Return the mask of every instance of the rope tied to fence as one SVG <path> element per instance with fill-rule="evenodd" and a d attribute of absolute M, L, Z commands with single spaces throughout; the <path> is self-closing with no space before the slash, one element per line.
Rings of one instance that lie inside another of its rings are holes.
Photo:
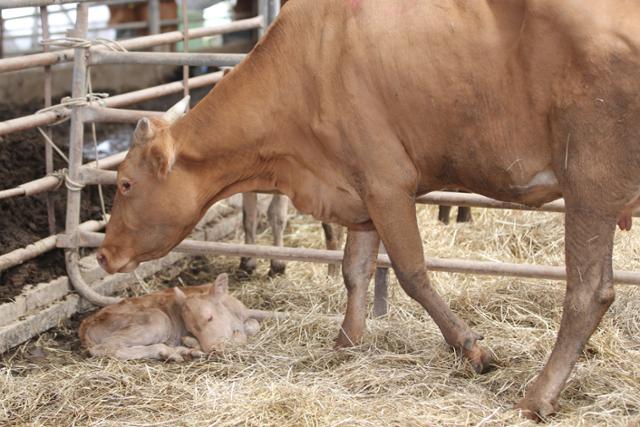
<path fill-rule="evenodd" d="M 40 41 L 40 44 L 50 46 L 65 48 L 83 48 L 87 49 L 96 46 L 103 46 L 110 50 L 118 52 L 127 52 L 127 49 L 118 42 L 117 41 L 103 38 L 89 39 L 74 37 L 70 37 L 66 37 L 51 39 L 44 39 Z"/>

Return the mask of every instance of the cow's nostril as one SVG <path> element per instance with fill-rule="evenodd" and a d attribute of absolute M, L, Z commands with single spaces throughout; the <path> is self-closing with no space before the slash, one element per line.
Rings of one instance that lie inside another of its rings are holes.
<path fill-rule="evenodd" d="M 106 255 L 103 254 L 105 253 L 99 252 L 96 257 L 97 259 L 98 264 L 104 269 L 106 270 L 107 264 L 107 259 Z"/>

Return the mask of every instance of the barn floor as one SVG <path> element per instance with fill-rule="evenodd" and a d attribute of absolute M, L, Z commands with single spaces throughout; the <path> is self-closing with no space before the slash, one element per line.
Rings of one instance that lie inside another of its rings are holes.
<path fill-rule="evenodd" d="M 252 280 L 232 282 L 232 292 L 250 307 L 291 312 L 290 320 L 264 322 L 262 332 L 245 347 L 185 364 L 154 362 L 122 362 L 105 359 L 88 359 L 77 343 L 78 318 L 0 358 L 0 425 L 276 425 L 400 425 L 534 425 L 510 409 L 547 358 L 560 320 L 563 283 L 434 273 L 434 281 L 454 310 L 486 336 L 485 344 L 497 357 L 499 368 L 485 375 L 478 375 L 446 347 L 437 329 L 418 305 L 406 297 L 392 276 L 390 292 L 390 313 L 387 318 L 369 321 L 365 344 L 347 351 L 330 350 L 339 325 L 335 316 L 342 313 L 346 296 L 341 281 L 327 278 L 325 266 L 290 262 L 286 276 L 272 280 L 265 277 L 268 265 L 264 260 Z M 548 421 L 550 425 L 640 425 L 640 287 L 618 286 L 617 300 L 588 345 L 562 396 L 560 413 Z M 419 208 L 426 253 L 430 255 L 545 264 L 562 263 L 562 215 L 525 212 L 474 210 L 474 224 L 443 226 L 436 223 L 436 207 Z M 232 272 L 237 264 L 236 258 L 192 258 L 181 272 L 164 272 L 136 288 L 134 294 L 169 285 L 203 283 L 221 272 Z M 640 270 L 640 224 L 632 232 L 617 234 L 614 265 L 619 268 Z M 320 225 L 306 217 L 294 216 L 287 231 L 286 245 L 322 247 Z M 269 242 L 269 232 L 262 232 L 261 243 Z"/>

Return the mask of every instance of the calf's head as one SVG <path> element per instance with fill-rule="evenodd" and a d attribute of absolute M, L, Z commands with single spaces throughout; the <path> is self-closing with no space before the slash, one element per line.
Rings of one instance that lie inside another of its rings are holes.
<path fill-rule="evenodd" d="M 117 190 L 109 222 L 106 228 L 106 237 L 97 254 L 98 263 L 109 273 L 133 271 L 140 262 L 161 257 L 167 253 L 188 234 L 198 221 L 201 215 L 197 192 L 193 174 L 189 173 L 188 168 L 176 162 L 178 146 L 180 142 L 170 131 L 170 126 L 185 114 L 189 101 L 188 96 L 170 109 L 162 118 L 144 119 L 140 120 L 133 135 L 130 150 L 117 172 Z"/>
<path fill-rule="evenodd" d="M 207 353 L 214 351 L 222 351 L 226 342 L 233 340 L 238 321 L 224 304 L 224 300 L 228 293 L 228 278 L 227 274 L 221 274 L 215 280 L 207 294 L 186 296 L 179 288 L 174 288 L 175 298 L 187 331 L 198 340 L 203 351 Z"/>

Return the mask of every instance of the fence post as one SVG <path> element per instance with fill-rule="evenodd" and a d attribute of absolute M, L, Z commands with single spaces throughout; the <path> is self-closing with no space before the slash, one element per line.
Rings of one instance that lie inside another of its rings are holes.
<path fill-rule="evenodd" d="M 48 65 L 44 67 L 44 108 L 52 106 L 52 83 L 51 66 Z M 49 232 L 52 236 L 57 233 L 53 194 L 47 191 L 46 198 Z M 47 6 L 41 6 L 40 11 L 42 34 L 43 40 L 48 40 L 50 36 L 49 34 L 48 11 Z M 53 151 L 50 144 L 44 144 L 45 148 L 45 171 L 47 175 L 51 174 L 54 170 L 53 163 Z M 43 52 L 47 53 L 50 49 L 48 43 L 43 43 Z M 51 140 L 52 133 L 49 127 L 46 132 Z"/>
<path fill-rule="evenodd" d="M 4 23 L 2 15 L 2 9 L 0 9 L 0 59 L 4 58 L 4 53 L 3 49 L 4 45 Z"/>
<path fill-rule="evenodd" d="M 270 23 L 269 18 L 269 0 L 258 0 L 258 13 L 263 19 L 263 23 L 262 27 L 258 31 L 258 35 L 260 39 L 265 33 L 267 28 Z"/>
<path fill-rule="evenodd" d="M 188 54 L 189 50 L 189 24 L 187 4 L 187 0 L 182 0 L 181 7 L 182 16 L 183 32 L 183 52 Z M 189 66 L 184 64 L 183 69 L 183 96 L 185 97 L 189 95 Z M 186 107 L 189 108 L 189 106 Z"/>
<path fill-rule="evenodd" d="M 74 243 L 74 247 L 65 249 L 65 262 L 69 278 L 77 292 L 91 303 L 102 306 L 118 302 L 118 298 L 107 297 L 99 294 L 89 287 L 80 275 L 78 239 L 80 216 L 82 183 L 81 170 L 83 158 L 83 148 L 84 126 L 82 114 L 84 105 L 71 106 L 71 115 L 69 143 L 69 156 L 68 175 L 66 180 L 67 192 L 66 231 L 66 240 Z M 86 98 L 87 92 L 87 70 L 89 47 L 76 47 L 74 51 L 74 62 L 72 88 L 72 97 L 76 99 Z M 72 36 L 83 40 L 87 37 L 88 25 L 88 6 L 85 2 L 77 5 L 76 25 Z"/>
<path fill-rule="evenodd" d="M 148 0 L 148 28 L 150 34 L 158 34 L 161 32 L 160 19 L 160 5 L 159 0 Z"/>

